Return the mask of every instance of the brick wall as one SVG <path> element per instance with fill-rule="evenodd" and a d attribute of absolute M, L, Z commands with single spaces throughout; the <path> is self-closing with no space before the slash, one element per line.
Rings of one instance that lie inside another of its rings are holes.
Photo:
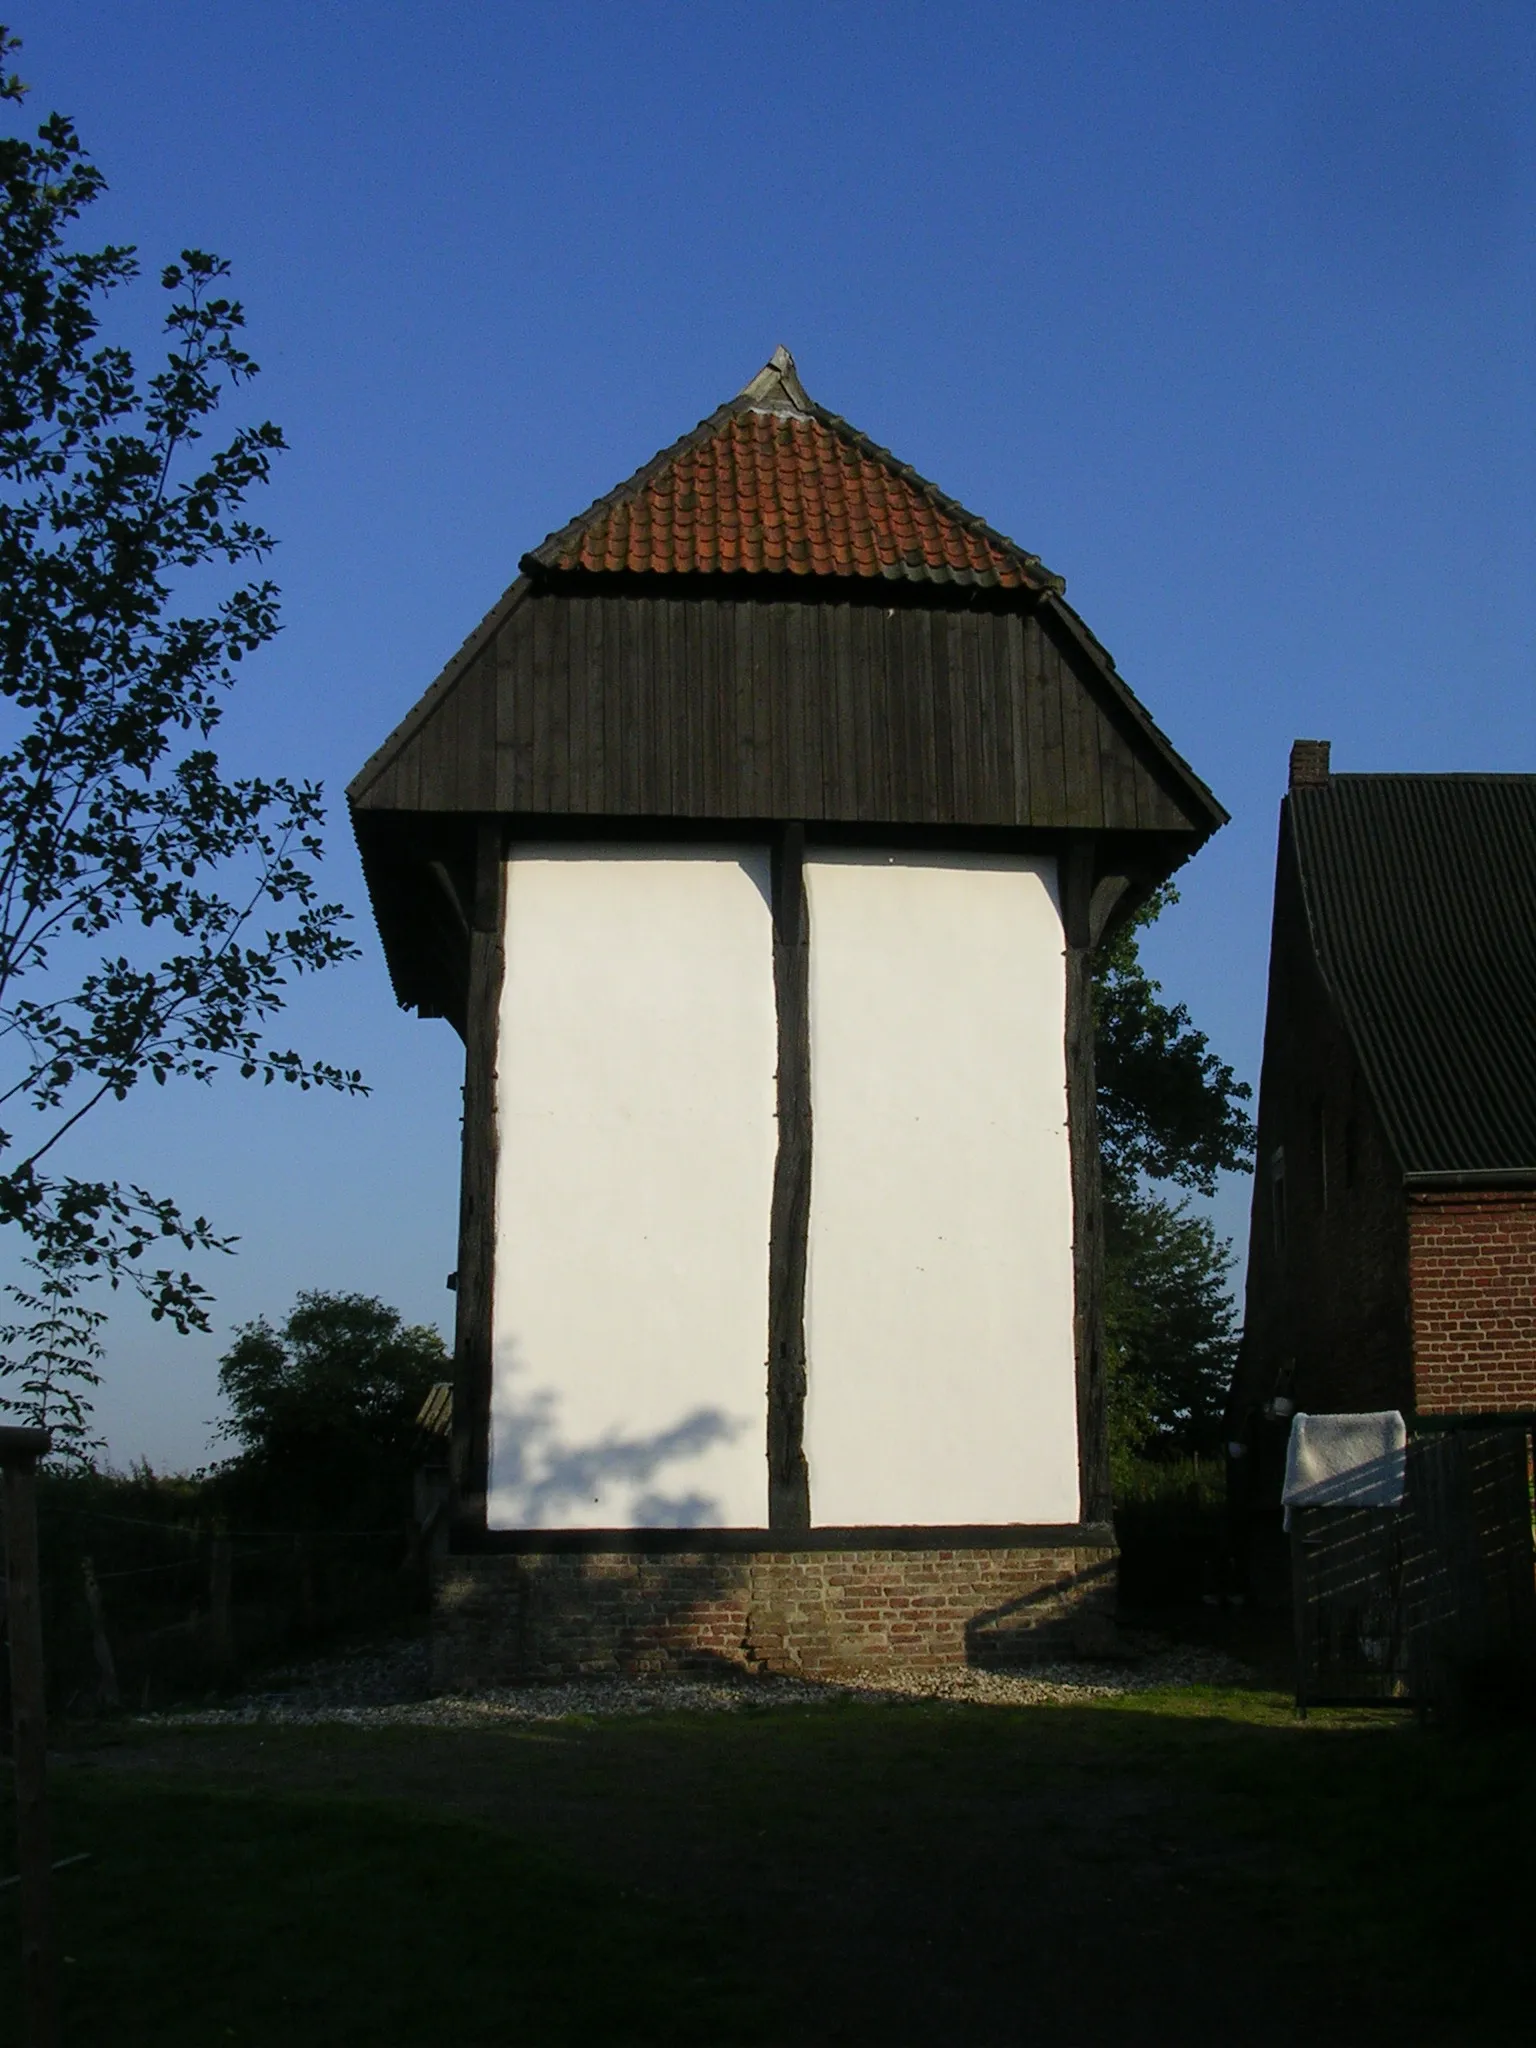
<path fill-rule="evenodd" d="M 1409 1264 L 1416 1400 L 1419 1413 L 1486 1413 L 1536 1410 L 1536 1192 L 1415 1194 L 1409 1204 Z"/>
<path fill-rule="evenodd" d="M 1074 1646 L 1091 1649 L 1109 1626 L 1115 1601 L 1115 1551 L 1105 1548 L 1029 1546 L 1004 1548 L 664 1553 L 553 1552 L 456 1556 L 443 1560 L 435 1587 L 434 1652 L 436 1682 L 450 1689 L 582 1676 L 732 1669 L 819 1677 L 847 1675 L 895 1661 L 920 1668 L 1010 1662 Z"/>

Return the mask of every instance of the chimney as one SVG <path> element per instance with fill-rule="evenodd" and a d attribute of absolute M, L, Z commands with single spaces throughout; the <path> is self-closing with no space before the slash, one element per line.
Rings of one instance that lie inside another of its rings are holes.
<path fill-rule="evenodd" d="M 1289 789 L 1294 790 L 1304 787 L 1327 787 L 1330 777 L 1330 742 L 1326 740 L 1297 739 L 1291 747 L 1289 769 Z"/>

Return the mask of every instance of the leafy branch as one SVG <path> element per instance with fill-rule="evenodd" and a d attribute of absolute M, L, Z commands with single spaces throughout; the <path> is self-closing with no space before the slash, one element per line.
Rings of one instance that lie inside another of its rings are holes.
<path fill-rule="evenodd" d="M 228 1250 L 232 1241 L 149 1189 L 55 1167 L 95 1110 L 145 1081 L 212 1080 L 221 1070 L 308 1089 L 363 1090 L 358 1072 L 267 1043 L 292 979 L 354 956 L 341 905 L 323 899 L 316 877 L 324 815 L 319 785 L 285 777 L 226 777 L 210 743 L 240 665 L 278 632 L 278 589 L 256 570 L 274 544 L 244 506 L 286 444 L 271 421 L 239 426 L 215 449 L 205 444 L 222 402 L 257 375 L 223 260 L 193 248 L 162 270 L 164 355 L 146 375 L 101 329 L 111 298 L 141 279 L 134 249 L 76 247 L 76 226 L 105 185 L 67 118 L 54 112 L 31 134 L 0 135 L 0 823 L 0 1199 L 0 1222 L 18 1226 L 42 1277 L 25 1300 L 62 1343 L 61 1305 L 85 1277 L 129 1284 L 177 1328 L 207 1327 L 207 1294 L 187 1272 L 154 1264 L 154 1249 Z M 0 103 L 20 108 L 28 89 L 7 65 L 18 43 L 0 27 Z M 195 570 L 240 578 L 210 605 L 186 605 Z"/>

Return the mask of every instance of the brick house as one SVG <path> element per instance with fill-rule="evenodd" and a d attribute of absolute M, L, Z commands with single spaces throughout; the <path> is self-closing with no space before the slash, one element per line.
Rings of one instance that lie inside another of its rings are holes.
<path fill-rule="evenodd" d="M 1112 1594 L 1090 973 L 1094 946 L 1226 818 L 1151 721 L 1043 565 L 808 396 L 782 350 L 744 390 L 522 560 L 518 578 L 348 789 L 368 885 L 398 1000 L 460 1032 L 466 1056 L 448 1558 L 438 1587 L 441 1676 L 447 1683 L 704 1662 L 816 1671 L 893 1655 L 935 1661 L 1002 1654 Z"/>
<path fill-rule="evenodd" d="M 1536 1412 L 1536 776 L 1331 774 L 1327 742 L 1297 741 L 1281 811 L 1243 1342 L 1231 1392 L 1230 1431 L 1259 1452 L 1250 1467 L 1255 1506 L 1273 1501 L 1289 1408 L 1320 1412 L 1397 1408 L 1411 1419 L 1526 1419 Z"/>

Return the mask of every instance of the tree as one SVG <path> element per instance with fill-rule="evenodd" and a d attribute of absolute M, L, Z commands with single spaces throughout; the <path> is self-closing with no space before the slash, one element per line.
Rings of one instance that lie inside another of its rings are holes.
<path fill-rule="evenodd" d="M 0 797 L 0 1201 L 0 1218 L 28 1242 L 54 1307 L 91 1276 L 130 1286 L 177 1329 L 207 1328 L 207 1293 L 189 1273 L 154 1263 L 155 1248 L 229 1248 L 204 1217 L 187 1217 L 169 1196 L 66 1165 L 83 1119 L 144 1081 L 211 1080 L 220 1070 L 307 1087 L 361 1089 L 359 1075 L 266 1043 L 290 978 L 353 955 L 340 906 L 321 901 L 313 870 L 320 855 L 321 789 L 311 782 L 226 776 L 209 744 L 238 665 L 276 633 L 278 592 L 269 579 L 228 580 L 269 553 L 271 538 L 242 508 L 285 443 L 270 421 L 239 428 L 216 453 L 198 447 L 223 398 L 257 374 L 240 341 L 243 309 L 221 289 L 228 265 L 193 249 L 161 272 L 168 346 L 162 367 L 142 379 L 127 348 L 100 339 L 103 307 L 140 275 L 131 247 L 74 248 L 74 226 L 105 185 L 65 116 L 50 114 L 32 137 L 0 136 Z M 0 101 L 20 107 L 28 88 L 3 68 L 18 43 L 0 27 Z M 200 610 L 186 602 L 196 570 L 214 568 L 225 594 Z"/>
<path fill-rule="evenodd" d="M 1226 1285 L 1231 1266 L 1229 1250 L 1207 1217 L 1189 1213 L 1184 1203 L 1141 1194 L 1109 1205 L 1106 1214 L 1106 1320 L 1115 1377 L 1116 1449 L 1123 1455 L 1154 1445 L 1167 1450 L 1206 1451 L 1219 1445 L 1225 1397 L 1236 1352 L 1235 1309 Z"/>
<path fill-rule="evenodd" d="M 1179 899 L 1176 889 L 1166 883 L 1100 953 L 1095 978 L 1096 1063 L 1101 1156 L 1106 1187 L 1117 1196 L 1135 1188 L 1142 1176 L 1210 1196 L 1221 1170 L 1248 1170 L 1254 1143 L 1254 1127 L 1242 1104 L 1251 1099 L 1251 1087 L 1211 1050 L 1207 1037 L 1193 1026 L 1185 1005 L 1163 1003 L 1161 985 L 1148 976 L 1140 960 L 1138 935 Z"/>
<path fill-rule="evenodd" d="M 1105 1207 L 1106 1288 L 1105 1319 L 1109 1355 L 1111 1451 L 1117 1463 L 1147 1447 L 1171 1451 L 1215 1448 L 1235 1347 L 1235 1311 L 1225 1283 L 1232 1264 L 1229 1241 L 1219 1239 L 1209 1221 L 1148 1188 L 1149 1181 L 1209 1196 L 1220 1171 L 1248 1169 L 1254 1144 L 1254 1127 L 1244 1107 L 1252 1090 L 1214 1053 L 1182 1004 L 1168 1005 L 1140 961 L 1138 936 L 1178 895 L 1165 885 L 1103 951 L 1095 974 L 1098 1104 Z"/>
<path fill-rule="evenodd" d="M 379 1299 L 355 1293 L 302 1292 L 279 1329 L 262 1317 L 241 1327 L 219 1367 L 219 1383 L 233 1413 L 221 1432 L 242 1447 L 226 1472 L 246 1514 L 287 1526 L 348 1524 L 358 1527 L 386 1527 L 399 1521 L 407 1505 L 410 1476 L 419 1456 L 416 1418 L 429 1389 L 449 1375 L 448 1355 L 436 1328 L 409 1325 Z"/>
<path fill-rule="evenodd" d="M 71 1276 L 50 1270 L 42 1261 L 28 1260 L 31 1282 L 10 1283 L 5 1290 L 22 1319 L 0 1327 L 0 1352 L 7 1375 L 15 1381 L 17 1398 L 5 1405 L 22 1411 L 33 1425 L 50 1429 L 54 1460 L 88 1470 L 105 1443 L 91 1431 L 92 1392 L 100 1383 L 104 1350 L 99 1333 L 107 1317 L 77 1300 Z"/>

